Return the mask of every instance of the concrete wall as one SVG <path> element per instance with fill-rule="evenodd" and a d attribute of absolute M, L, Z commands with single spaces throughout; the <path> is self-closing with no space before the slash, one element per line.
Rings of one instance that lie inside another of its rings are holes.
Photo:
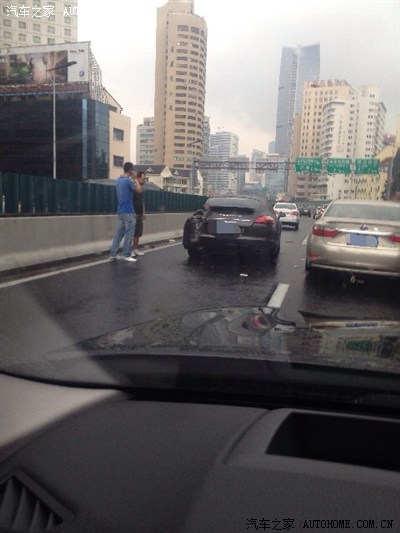
<path fill-rule="evenodd" d="M 81 256 L 105 252 L 109 250 L 117 225 L 117 215 L 84 215 L 83 216 L 29 217 L 0 218 L 0 271 L 4 271 L 74 258 Z M 183 227 L 186 218 L 191 215 L 187 213 L 166 213 L 164 214 L 149 214 L 145 220 L 143 237 L 139 240 L 141 244 L 151 243 L 168 239 L 182 237 Z"/>

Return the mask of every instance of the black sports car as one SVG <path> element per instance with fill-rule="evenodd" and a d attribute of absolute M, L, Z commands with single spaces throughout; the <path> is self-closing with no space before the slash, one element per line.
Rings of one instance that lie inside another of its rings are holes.
<path fill-rule="evenodd" d="M 237 253 L 268 258 L 272 263 L 276 262 L 280 249 L 281 223 L 268 199 L 261 197 L 221 196 L 208 199 L 202 209 L 198 210 L 185 222 L 183 234 L 183 245 L 191 258 L 201 258 L 204 253 L 218 254 Z"/>

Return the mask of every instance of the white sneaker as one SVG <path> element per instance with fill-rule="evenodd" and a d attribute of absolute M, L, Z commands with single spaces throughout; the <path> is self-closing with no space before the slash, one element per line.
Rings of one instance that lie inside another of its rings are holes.
<path fill-rule="evenodd" d="M 132 253 L 136 256 L 141 256 L 145 255 L 144 252 L 138 249 L 134 249 Z"/>
<path fill-rule="evenodd" d="M 125 256 L 122 258 L 126 261 L 131 262 L 137 262 L 137 259 L 131 256 Z"/>

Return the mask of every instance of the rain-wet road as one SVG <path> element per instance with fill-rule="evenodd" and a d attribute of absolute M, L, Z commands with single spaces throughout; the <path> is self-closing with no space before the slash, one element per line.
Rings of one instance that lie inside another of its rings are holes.
<path fill-rule="evenodd" d="M 300 310 L 335 316 L 400 319 L 400 290 L 398 280 L 366 281 L 362 284 L 348 285 L 328 275 L 318 282 L 311 282 L 304 272 L 305 238 L 314 221 L 302 218 L 299 231 L 284 229 L 282 233 L 281 253 L 276 267 L 266 266 L 235 258 L 216 261 L 209 260 L 199 263 L 190 262 L 180 242 L 150 250 L 134 264 L 118 261 L 110 263 L 103 257 L 84 265 L 70 266 L 30 279 L 18 280 L 0 285 L 1 308 L 0 319 L 0 337 L 3 355 L 8 360 L 23 354 L 39 355 L 45 352 L 116 330 L 157 318 L 163 318 L 191 310 L 217 307 L 265 305 L 279 284 L 288 284 L 289 288 L 280 312 L 280 318 L 293 321 L 301 320 Z"/>

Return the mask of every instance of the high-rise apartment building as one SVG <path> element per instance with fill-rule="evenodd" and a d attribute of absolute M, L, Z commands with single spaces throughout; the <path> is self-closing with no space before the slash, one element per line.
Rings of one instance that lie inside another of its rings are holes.
<path fill-rule="evenodd" d="M 258 182 L 263 188 L 265 185 L 265 172 L 259 171 L 256 168 L 256 164 L 260 161 L 264 161 L 266 157 L 266 153 L 263 151 L 257 149 L 253 149 L 251 156 L 251 162 L 249 174 L 249 182 Z"/>
<path fill-rule="evenodd" d="M 359 88 L 356 95 L 356 124 L 354 158 L 373 158 L 382 150 L 384 141 L 384 133 L 386 109 L 381 100 L 381 91 L 379 87 L 366 85 Z"/>
<path fill-rule="evenodd" d="M 301 113 L 303 101 L 304 82 L 319 80 L 320 72 L 320 44 L 315 44 L 308 46 L 284 47 L 282 51 L 280 72 L 279 79 L 277 113 L 275 147 L 276 153 L 290 156 L 291 152 L 294 120 L 296 115 Z"/>
<path fill-rule="evenodd" d="M 381 92 L 380 88 L 375 86 L 366 85 L 361 87 L 357 90 L 356 99 L 356 124 L 354 154 L 354 159 L 360 159 L 377 158 L 382 152 L 384 145 L 386 108 L 381 100 Z M 354 192 L 354 197 L 362 199 L 380 199 L 384 190 L 384 182 L 379 175 L 356 175 L 353 180 Z"/>
<path fill-rule="evenodd" d="M 136 131 L 136 164 L 139 165 L 153 164 L 154 156 L 154 117 L 146 117 L 143 119 L 143 123 L 138 125 Z"/>
<path fill-rule="evenodd" d="M 144 117 L 143 123 L 138 125 L 136 131 L 136 164 L 139 165 L 154 164 L 154 117 Z M 209 117 L 204 117 L 203 136 L 202 148 L 201 152 L 203 157 L 207 157 L 209 149 L 210 126 Z"/>
<path fill-rule="evenodd" d="M 335 99 L 326 104 L 323 108 L 321 120 L 320 141 L 320 156 L 325 160 L 329 158 L 345 159 L 352 160 L 354 151 L 356 120 L 356 101 L 352 98 L 347 100 Z M 351 179 L 349 174 L 330 174 L 326 173 L 318 178 L 318 182 L 319 194 L 321 198 L 329 198 L 348 199 L 352 197 L 353 193 Z"/>
<path fill-rule="evenodd" d="M 21 1 L 0 0 L 0 49 L 5 49 L 17 46 L 70 43 L 78 41 L 78 0 L 53 0 L 45 1 L 31 0 Z"/>
<path fill-rule="evenodd" d="M 209 157 L 214 161 L 218 161 L 227 162 L 238 157 L 239 149 L 239 136 L 233 133 L 220 131 L 215 134 L 210 134 L 210 140 Z M 237 171 L 226 168 L 209 170 L 207 174 L 207 189 L 213 193 L 237 193 L 238 179 Z"/>
<path fill-rule="evenodd" d="M 322 110 L 319 148 L 319 155 L 323 158 L 341 158 L 352 159 L 354 150 L 356 119 L 356 101 L 353 98 L 349 99 L 335 99 L 326 104 Z"/>
<path fill-rule="evenodd" d="M 155 76 L 154 123 L 155 132 L 154 143 L 154 164 L 167 164 L 172 168 L 191 168 L 194 158 L 201 158 L 203 141 L 207 46 L 207 25 L 204 19 L 194 13 L 194 0 L 169 0 L 165 5 L 157 9 L 156 63 Z"/>
<path fill-rule="evenodd" d="M 310 173 L 298 174 L 293 170 L 290 176 L 289 195 L 297 197 L 314 197 L 320 199 L 343 199 L 359 197 L 359 190 L 364 191 L 364 183 L 369 180 L 364 176 L 353 176 L 351 167 L 356 159 L 366 159 L 376 157 L 382 149 L 384 142 L 385 107 L 380 98 L 380 88 L 373 86 L 363 86 L 355 92 L 345 80 L 330 80 L 309 83 L 305 85 L 302 114 L 297 119 L 293 140 L 293 160 L 299 157 L 319 157 L 326 165 L 327 159 L 346 159 L 350 162 L 348 174 L 330 173 L 324 168 L 321 175 Z"/>
<path fill-rule="evenodd" d="M 295 129 L 292 158 L 303 157 L 309 158 L 319 157 L 323 151 L 329 151 L 328 145 L 324 144 L 333 138 L 333 116 L 332 107 L 326 107 L 330 102 L 339 100 L 349 101 L 354 100 L 355 93 L 351 86 L 344 80 L 322 80 L 322 81 L 305 82 L 302 111 Z M 290 172 L 289 185 L 289 194 L 292 196 L 312 198 L 310 197 L 320 198 L 322 194 L 320 189 L 321 183 L 317 174 L 307 173 L 297 175 L 294 169 Z M 340 120 L 338 115 L 337 129 L 344 135 L 348 130 L 343 121 L 340 127 Z M 336 142 L 337 147 L 345 141 L 347 150 L 347 140 L 342 139 Z M 350 113 L 345 124 L 351 124 Z M 327 122 L 324 122 L 324 109 Z M 325 137 L 321 138 L 324 130 Z"/>

